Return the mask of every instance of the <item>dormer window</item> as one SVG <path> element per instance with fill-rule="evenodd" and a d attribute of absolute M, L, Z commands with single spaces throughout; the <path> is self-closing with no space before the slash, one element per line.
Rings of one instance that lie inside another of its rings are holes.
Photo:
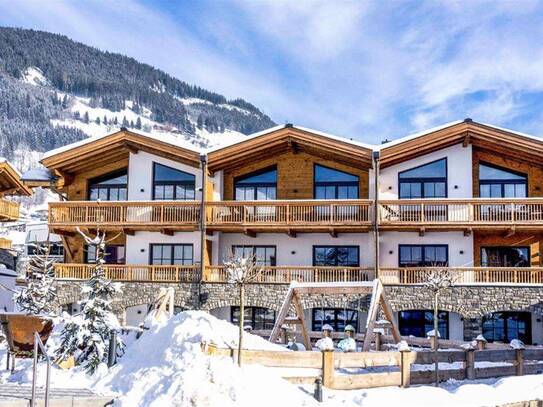
<path fill-rule="evenodd" d="M 157 163 L 154 163 L 153 180 L 153 200 L 195 200 L 195 175 Z"/>
<path fill-rule="evenodd" d="M 89 185 L 89 200 L 94 201 L 100 200 L 103 201 L 122 201 L 127 200 L 127 170 L 113 173 L 97 178 L 90 180 Z"/>
<path fill-rule="evenodd" d="M 235 192 L 234 199 L 243 201 L 260 200 L 275 200 L 277 193 L 277 171 L 276 167 L 271 167 L 240 177 L 236 178 L 234 182 Z"/>
<path fill-rule="evenodd" d="M 399 173 L 399 195 L 400 199 L 435 198 L 442 198 L 447 197 L 447 159 L 443 158 Z"/>
<path fill-rule="evenodd" d="M 527 197 L 527 178 L 526 174 L 519 173 L 511 170 L 487 164 L 480 163 L 479 166 L 479 192 L 481 198 L 523 198 Z"/>
<path fill-rule="evenodd" d="M 319 165 L 315 165 L 314 170 L 314 190 L 315 199 L 358 199 L 359 195 L 359 177 L 345 172 Z"/>

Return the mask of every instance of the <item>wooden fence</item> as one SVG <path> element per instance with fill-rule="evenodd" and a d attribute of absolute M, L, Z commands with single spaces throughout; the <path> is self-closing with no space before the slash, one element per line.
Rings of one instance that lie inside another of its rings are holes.
<path fill-rule="evenodd" d="M 429 384 L 434 382 L 434 352 L 426 351 L 389 351 L 344 353 L 331 351 L 305 351 L 299 352 L 283 351 L 242 350 L 242 364 L 258 364 L 269 367 L 316 369 L 321 374 L 292 377 L 288 376 L 284 378 L 294 383 L 312 384 L 317 377 L 322 377 L 324 386 L 332 389 L 349 390 L 388 386 L 398 386 L 407 387 L 411 384 Z M 443 350 L 437 352 L 437 361 L 441 364 L 439 374 L 439 381 L 445 381 L 451 379 L 462 380 L 467 379 L 471 380 L 506 376 L 543 373 L 543 348 L 532 347 L 527 349 Z M 212 345 L 202 345 L 203 350 L 210 355 L 231 357 L 236 361 L 238 351 L 233 349 L 220 349 Z M 349 373 L 349 369 L 354 369 L 355 373 Z"/>
<path fill-rule="evenodd" d="M 5 199 L 0 199 L 0 218 L 3 220 L 15 220 L 19 218 L 20 214 L 20 207 L 17 202 L 9 201 Z"/>
<path fill-rule="evenodd" d="M 135 281 L 168 282 L 175 283 L 182 282 L 195 282 L 199 281 L 200 269 L 198 265 L 182 266 L 156 265 L 104 265 L 106 278 L 116 281 Z M 55 275 L 56 279 L 73 279 L 82 280 L 89 279 L 95 266 L 94 264 L 80 264 L 58 263 L 54 265 Z"/>

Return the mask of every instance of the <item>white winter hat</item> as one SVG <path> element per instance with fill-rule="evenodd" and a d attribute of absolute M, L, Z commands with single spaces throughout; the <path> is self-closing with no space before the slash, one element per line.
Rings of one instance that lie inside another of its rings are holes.
<path fill-rule="evenodd" d="M 346 332 L 348 331 L 355 332 L 355 330 L 353 326 L 349 324 L 345 326 L 344 331 Z"/>
<path fill-rule="evenodd" d="M 326 331 L 324 330 L 331 331 L 332 333 L 333 329 L 332 326 L 328 324 L 324 324 L 322 327 L 322 331 Z"/>

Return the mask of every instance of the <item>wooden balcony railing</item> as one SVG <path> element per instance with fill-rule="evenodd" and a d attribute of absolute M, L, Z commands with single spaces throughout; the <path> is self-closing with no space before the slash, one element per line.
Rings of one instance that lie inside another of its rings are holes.
<path fill-rule="evenodd" d="M 254 280 L 254 283 L 271 283 L 288 284 L 292 281 L 303 282 L 319 282 L 358 281 L 369 281 L 373 279 L 374 274 L 373 269 L 358 267 L 326 267 L 304 266 L 273 266 L 273 267 L 264 267 Z M 227 274 L 224 266 L 211 266 L 206 268 L 205 282 L 227 282 Z"/>
<path fill-rule="evenodd" d="M 543 267 L 452 267 L 447 269 L 451 271 L 455 279 L 455 284 L 467 285 L 490 284 L 543 284 Z M 380 268 L 380 278 L 384 285 L 408 285 L 423 284 L 427 279 L 427 274 L 429 270 L 443 270 L 443 268 L 437 267 L 423 267 L 419 268 Z"/>
<path fill-rule="evenodd" d="M 71 201 L 67 202 L 57 202 L 49 204 L 49 226 L 86 226 L 139 227 L 143 229 L 150 227 L 197 226 L 199 222 L 200 203 L 196 201 L 148 201 L 144 202 L 128 201 Z"/>
<path fill-rule="evenodd" d="M 420 226 L 441 224 L 448 225 L 522 225 L 529 226 L 538 225 L 543 226 L 543 199 L 486 199 L 459 200 L 439 199 L 412 200 L 379 201 L 379 224 L 384 225 L 411 225 Z"/>
<path fill-rule="evenodd" d="M 19 219 L 20 213 L 20 207 L 17 202 L 9 201 L 4 199 L 0 199 L 0 220 L 3 221 L 15 220 Z"/>
<path fill-rule="evenodd" d="M 326 227 L 339 226 L 369 226 L 371 222 L 371 200 L 310 200 L 306 201 L 292 200 L 282 201 L 232 201 L 206 202 L 206 224 L 211 227 L 232 226 L 264 226 L 268 227 L 281 226 L 285 227 L 306 226 L 322 226 Z"/>
<path fill-rule="evenodd" d="M 200 275 L 200 269 L 198 265 L 182 266 L 146 265 L 104 265 L 106 278 L 116 281 L 163 282 L 195 282 L 199 281 Z M 72 264 L 60 263 L 55 265 L 55 276 L 57 279 L 68 280 L 72 279 L 79 280 L 89 279 L 95 266 L 92 264 Z"/>

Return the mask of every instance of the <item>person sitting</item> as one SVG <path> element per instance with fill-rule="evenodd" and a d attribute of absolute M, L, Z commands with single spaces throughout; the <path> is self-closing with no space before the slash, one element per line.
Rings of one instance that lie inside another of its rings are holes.
<path fill-rule="evenodd" d="M 323 336 L 324 337 L 320 339 L 315 343 L 316 348 L 322 351 L 327 350 L 333 350 L 334 348 L 333 339 L 332 341 L 331 335 L 333 328 L 328 324 L 324 324 L 322 328 Z"/>
<path fill-rule="evenodd" d="M 350 325 L 346 325 L 344 329 L 346 337 L 339 342 L 338 347 L 338 348 L 344 352 L 355 352 L 356 350 L 356 342 L 354 338 L 355 330 L 353 326 L 349 324 Z"/>

